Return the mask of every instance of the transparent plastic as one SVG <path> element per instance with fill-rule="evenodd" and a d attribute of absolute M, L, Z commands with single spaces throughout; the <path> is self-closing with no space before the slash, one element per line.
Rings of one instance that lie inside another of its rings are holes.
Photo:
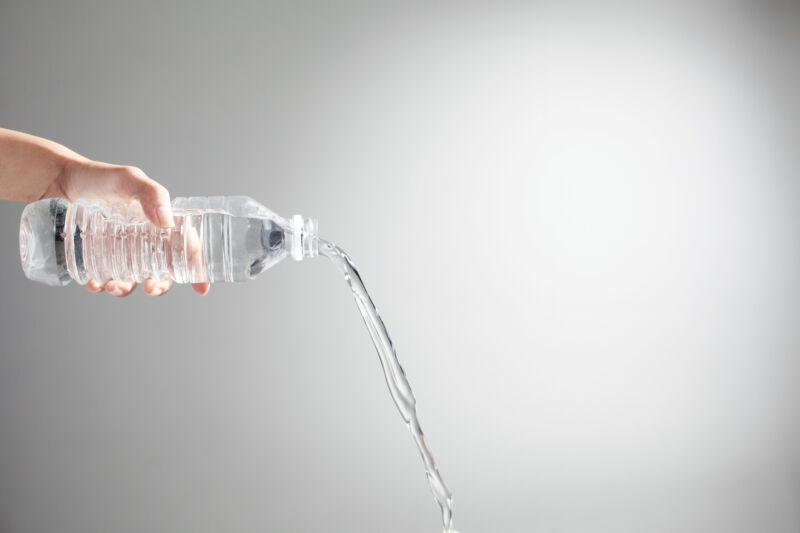
<path fill-rule="evenodd" d="M 137 207 L 79 200 L 73 204 L 61 198 L 46 199 L 25 206 L 20 225 L 20 255 L 24 272 L 29 279 L 55 286 L 63 286 L 74 280 L 82 285 L 93 279 L 98 281 L 119 280 L 171 279 L 178 283 L 216 282 L 237 282 L 249 280 L 287 257 L 297 260 L 317 255 L 317 226 L 315 221 L 298 215 L 286 220 L 250 198 L 242 196 L 175 198 L 172 203 L 175 227 L 168 229 L 159 228 L 145 219 Z"/>

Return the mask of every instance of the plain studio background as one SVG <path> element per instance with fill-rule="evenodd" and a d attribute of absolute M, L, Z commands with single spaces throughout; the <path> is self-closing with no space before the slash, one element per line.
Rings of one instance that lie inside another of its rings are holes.
<path fill-rule="evenodd" d="M 45 2 L 3 0 L 0 4 L 0 124 L 52 138 L 92 158 L 137 165 L 179 195 L 248 194 L 284 216 L 298 213 L 319 218 L 321 234 L 351 252 L 386 321 L 417 396 L 422 423 L 455 499 L 456 525 L 464 532 L 797 532 L 800 528 L 800 111 L 797 100 L 800 9 L 797 4 L 760 2 L 693 7 L 514 3 L 237 2 Z M 178 286 L 164 299 L 94 297 L 75 285 L 57 290 L 26 281 L 19 266 L 17 232 L 22 205 L 3 203 L 0 217 L 0 532 L 9 533 L 346 531 L 351 532 L 437 532 L 439 519 L 416 450 L 384 386 L 376 355 L 342 277 L 327 261 L 285 262 L 249 284 L 215 286 L 205 300 Z"/>

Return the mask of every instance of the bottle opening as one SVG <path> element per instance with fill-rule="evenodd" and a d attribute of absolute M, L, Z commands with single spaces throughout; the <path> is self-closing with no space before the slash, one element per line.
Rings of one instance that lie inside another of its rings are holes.
<path fill-rule="evenodd" d="M 291 220 L 291 224 L 292 238 L 290 251 L 293 259 L 299 261 L 307 257 L 315 257 L 318 253 L 318 237 L 317 233 L 318 229 L 316 220 L 298 215 L 294 215 Z"/>

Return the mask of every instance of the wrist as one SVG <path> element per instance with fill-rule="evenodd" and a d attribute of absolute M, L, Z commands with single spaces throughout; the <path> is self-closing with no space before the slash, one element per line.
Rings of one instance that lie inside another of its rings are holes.
<path fill-rule="evenodd" d="M 44 197 L 62 195 L 63 189 L 62 185 L 72 166 L 86 160 L 82 156 L 55 142 L 20 132 L 0 128 L 0 199 L 15 201 L 31 202 Z"/>
<path fill-rule="evenodd" d="M 50 182 L 46 188 L 41 194 L 40 198 L 56 197 L 63 197 L 72 200 L 69 196 L 69 183 L 72 178 L 80 173 L 80 170 L 91 164 L 91 160 L 60 145 L 53 149 L 52 157 L 55 171 Z"/>

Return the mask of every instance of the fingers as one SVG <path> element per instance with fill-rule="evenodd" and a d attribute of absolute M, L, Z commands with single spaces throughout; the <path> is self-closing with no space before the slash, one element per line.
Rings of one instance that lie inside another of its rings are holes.
<path fill-rule="evenodd" d="M 86 285 L 86 289 L 91 293 L 98 293 L 103 291 L 104 290 L 103 286 L 104 285 L 93 279 L 88 281 Z"/>
<path fill-rule="evenodd" d="M 144 284 L 143 289 L 145 293 L 149 296 L 157 297 L 167 293 L 172 285 L 172 280 L 163 280 L 147 279 Z"/>
<path fill-rule="evenodd" d="M 188 251 L 188 260 L 189 268 L 194 279 L 201 279 L 206 278 L 205 270 L 203 245 L 199 236 L 196 228 L 192 226 L 187 229 L 186 236 L 186 244 Z M 204 296 L 209 292 L 210 286 L 209 282 L 192 283 L 193 290 L 200 296 Z"/>
<path fill-rule="evenodd" d="M 103 284 L 95 280 L 89 280 L 85 286 L 88 291 L 93 294 L 104 292 L 116 297 L 121 298 L 128 296 L 135 290 L 138 284 L 131 280 L 127 281 L 122 281 L 112 280 Z M 143 290 L 146 295 L 153 297 L 157 297 L 166 294 L 171 288 L 173 283 L 172 280 L 156 280 L 151 278 L 146 280 L 143 285 Z M 193 291 L 202 296 L 206 295 L 209 291 L 210 287 L 210 282 L 192 284 Z"/>
<path fill-rule="evenodd" d="M 106 283 L 104 287 L 105 292 L 113 296 L 120 298 L 128 296 L 136 288 L 137 284 L 132 281 L 117 281 L 113 280 Z"/>
<path fill-rule="evenodd" d="M 136 288 L 137 284 L 133 280 L 125 281 L 120 281 L 112 280 L 102 284 L 95 280 L 90 280 L 86 285 L 87 290 L 92 293 L 106 292 L 111 295 L 120 298 L 128 296 Z"/>
<path fill-rule="evenodd" d="M 86 285 L 87 290 L 92 293 L 96 293 L 105 292 L 113 296 L 121 298 L 129 295 L 137 288 L 137 283 L 130 281 L 122 281 L 112 280 L 102 284 L 94 280 L 90 280 Z M 149 296 L 160 296 L 168 292 L 172 285 L 172 280 L 161 280 L 147 279 L 144 284 L 144 292 Z"/>
<path fill-rule="evenodd" d="M 205 296 L 209 292 L 210 288 L 210 283 L 206 282 L 202 283 L 196 283 L 192 284 L 192 288 L 197 294 L 201 296 Z"/>

